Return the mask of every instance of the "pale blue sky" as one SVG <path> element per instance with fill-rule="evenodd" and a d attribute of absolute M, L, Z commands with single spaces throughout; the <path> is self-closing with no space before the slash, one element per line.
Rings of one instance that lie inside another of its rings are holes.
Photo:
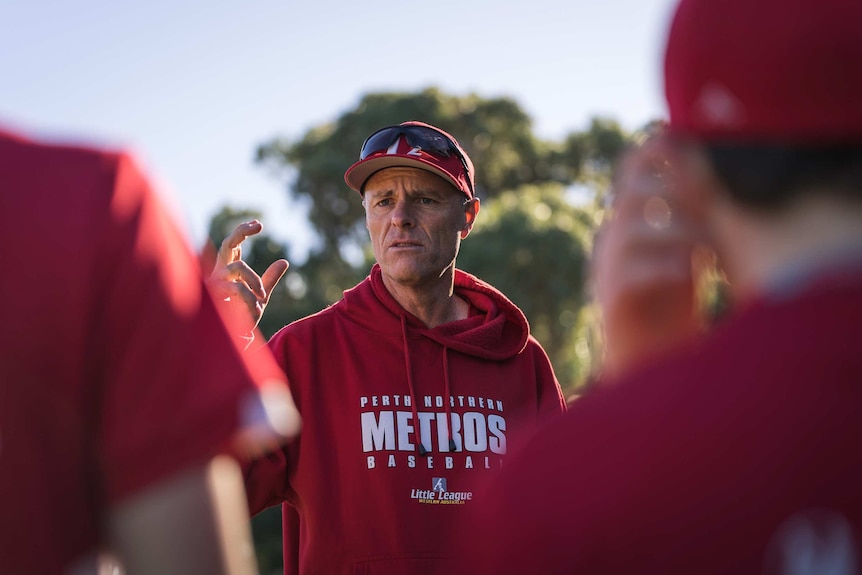
<path fill-rule="evenodd" d="M 100 0 L 0 0 L 0 122 L 30 131 L 133 147 L 173 201 L 195 244 L 202 242 L 209 219 L 223 204 L 263 209 L 265 227 L 277 237 L 291 243 L 294 257 L 301 257 L 308 244 L 308 229 L 298 208 L 290 206 L 285 189 L 251 161 L 257 144 L 279 134 L 296 139 L 309 127 L 330 120 L 354 106 L 363 93 L 382 90 L 416 90 L 433 85 L 453 94 L 475 92 L 485 97 L 512 96 L 532 115 L 538 135 L 551 138 L 585 127 L 590 115 L 612 116 L 630 129 L 664 113 L 660 78 L 662 42 L 674 0 L 441 0 L 434 2 L 365 2 L 354 0 L 206 0 L 152 0 L 138 4 Z"/>

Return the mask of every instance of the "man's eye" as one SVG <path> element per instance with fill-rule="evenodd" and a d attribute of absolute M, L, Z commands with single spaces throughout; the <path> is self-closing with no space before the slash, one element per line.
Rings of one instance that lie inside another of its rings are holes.
<path fill-rule="evenodd" d="M 431 205 L 437 202 L 431 198 L 427 197 L 420 197 L 417 202 L 423 205 Z"/>
<path fill-rule="evenodd" d="M 393 199 L 389 198 L 384 198 L 377 203 L 378 206 L 387 206 L 391 204 Z"/>

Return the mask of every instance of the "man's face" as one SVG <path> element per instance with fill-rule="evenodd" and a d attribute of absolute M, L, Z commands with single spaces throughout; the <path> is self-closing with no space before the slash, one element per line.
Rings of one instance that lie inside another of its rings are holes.
<path fill-rule="evenodd" d="M 465 196 L 445 180 L 427 171 L 415 168 L 396 167 L 382 170 L 371 177 L 366 184 L 363 202 L 366 210 L 366 225 L 369 231 L 375 256 L 385 280 L 417 289 L 439 280 L 445 270 L 453 264 L 462 239 L 469 233 L 478 210 L 478 199 L 465 203 Z"/>

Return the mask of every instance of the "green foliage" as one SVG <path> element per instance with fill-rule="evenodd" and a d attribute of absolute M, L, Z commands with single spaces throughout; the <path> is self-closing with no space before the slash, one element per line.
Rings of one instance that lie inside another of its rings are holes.
<path fill-rule="evenodd" d="M 265 510 L 252 518 L 251 525 L 259 571 L 261 575 L 279 575 L 283 574 L 282 524 L 281 506 L 276 506 Z"/>
<path fill-rule="evenodd" d="M 287 273 L 271 296 L 269 304 L 259 326 L 263 334 L 268 337 L 288 323 L 319 311 L 341 298 L 343 290 L 353 286 L 367 276 L 368 268 L 362 266 L 354 267 L 343 260 L 330 258 L 319 252 L 311 253 L 304 264 L 292 264 Z"/>
<path fill-rule="evenodd" d="M 539 185 L 529 184 L 505 193 L 483 205 L 473 232 L 462 244 L 457 266 L 496 286 L 522 309 L 530 322 L 533 335 L 540 341 L 551 358 L 560 383 L 570 392 L 587 374 L 583 373 L 576 354 L 574 342 L 581 308 L 584 302 L 584 291 L 592 218 L 586 210 L 574 207 L 565 199 L 565 189 L 561 184 L 548 183 Z"/>

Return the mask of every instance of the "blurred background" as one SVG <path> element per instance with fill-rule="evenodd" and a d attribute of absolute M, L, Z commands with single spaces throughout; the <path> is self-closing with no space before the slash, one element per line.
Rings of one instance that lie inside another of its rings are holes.
<path fill-rule="evenodd" d="M 665 116 L 661 90 L 661 45 L 673 0 L 533 0 L 527 3 L 451 0 L 428 3 L 321 0 L 314 2 L 262 0 L 229 1 L 161 0 L 132 4 L 93 0 L 0 1 L 0 124 L 36 135 L 134 149 L 188 230 L 190 242 L 206 257 L 237 222 L 256 216 L 266 230 L 245 250 L 250 264 L 260 271 L 279 256 L 292 263 L 260 325 L 266 336 L 296 318 L 321 310 L 367 274 L 371 262 L 359 197 L 342 183 L 343 170 L 355 160 L 364 137 L 379 127 L 415 118 L 435 124 L 455 135 L 474 160 L 482 211 L 472 234 L 463 244 L 458 266 L 497 286 L 525 311 L 534 334 L 548 351 L 566 395 L 575 396 L 592 380 L 601 351 L 586 281 L 593 232 L 602 215 L 602 201 L 616 156 L 650 123 Z M 262 573 L 281 573 L 280 514 L 272 509 L 253 520 Z"/>

